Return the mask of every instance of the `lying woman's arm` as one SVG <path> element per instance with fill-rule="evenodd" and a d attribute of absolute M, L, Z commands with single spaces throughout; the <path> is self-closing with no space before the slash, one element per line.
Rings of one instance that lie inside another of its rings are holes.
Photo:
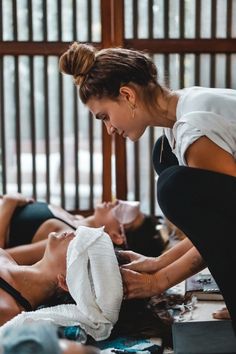
<path fill-rule="evenodd" d="M 7 236 L 10 224 L 11 219 L 16 207 L 15 203 L 12 202 L 12 200 L 8 199 L 7 196 L 3 196 L 2 201 L 2 202 L 0 205 L 0 247 L 3 248 L 4 248 L 6 244 Z"/>
<path fill-rule="evenodd" d="M 20 265 L 31 265 L 37 262 L 41 259 L 42 259 L 45 249 L 47 241 L 47 239 L 43 240 L 41 240 L 41 241 L 26 245 L 23 245 L 7 249 L 6 250 L 11 257 Z"/>

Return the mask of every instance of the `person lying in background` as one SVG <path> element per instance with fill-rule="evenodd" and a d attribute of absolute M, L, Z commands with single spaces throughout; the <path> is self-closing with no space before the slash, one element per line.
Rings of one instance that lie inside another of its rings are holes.
<path fill-rule="evenodd" d="M 6 249 L 13 258 L 20 264 L 32 264 L 38 261 L 43 255 L 45 249 L 47 236 L 51 232 L 74 231 L 79 226 L 98 227 L 105 226 L 105 230 L 110 236 L 114 245 L 124 249 L 130 249 L 148 256 L 159 256 L 164 249 L 165 243 L 157 227 L 161 225 L 160 218 L 146 215 L 140 211 L 140 206 L 139 202 L 130 202 L 118 200 L 111 202 L 105 202 L 97 205 L 92 216 L 84 217 L 77 215 L 73 215 L 60 207 L 43 202 L 35 201 L 20 194 L 9 195 L 7 194 L 0 198 L 0 243 L 1 247 Z"/>

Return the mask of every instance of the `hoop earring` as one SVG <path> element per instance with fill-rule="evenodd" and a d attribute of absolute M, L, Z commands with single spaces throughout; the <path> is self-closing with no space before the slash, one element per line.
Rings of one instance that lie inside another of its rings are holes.
<path fill-rule="evenodd" d="M 130 107 L 132 111 L 132 119 L 136 118 L 135 117 L 135 112 L 136 106 L 132 104 L 129 104 Z"/>
<path fill-rule="evenodd" d="M 132 110 L 132 119 L 136 118 L 135 117 L 135 107 L 133 107 Z"/>

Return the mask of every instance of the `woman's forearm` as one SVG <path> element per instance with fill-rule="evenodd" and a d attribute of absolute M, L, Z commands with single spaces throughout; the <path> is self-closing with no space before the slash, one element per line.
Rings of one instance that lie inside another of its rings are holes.
<path fill-rule="evenodd" d="M 156 269 L 157 271 L 168 266 L 168 265 L 172 263 L 181 257 L 193 247 L 193 245 L 191 241 L 187 238 L 186 238 L 180 242 L 175 246 L 171 248 L 171 249 L 164 253 L 156 259 Z"/>
<path fill-rule="evenodd" d="M 46 247 L 47 239 L 27 245 L 18 246 L 13 248 L 7 249 L 6 250 L 17 263 L 21 265 L 31 265 L 39 261 L 43 256 Z"/>
<path fill-rule="evenodd" d="M 11 219 L 16 207 L 14 203 L 13 203 L 9 200 L 3 197 L 2 202 L 0 206 L 0 247 L 3 248 L 5 247 L 7 238 L 8 231 Z"/>
<path fill-rule="evenodd" d="M 206 266 L 200 254 L 196 248 L 192 247 L 191 249 L 187 251 L 184 255 L 175 261 L 171 264 L 157 272 L 154 275 L 155 280 L 153 284 L 156 286 L 156 294 L 160 294 L 166 290 L 179 283 L 189 277 L 205 268 Z"/>

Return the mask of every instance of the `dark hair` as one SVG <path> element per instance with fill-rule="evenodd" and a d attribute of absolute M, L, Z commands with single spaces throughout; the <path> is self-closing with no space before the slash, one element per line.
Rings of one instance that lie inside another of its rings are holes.
<path fill-rule="evenodd" d="M 93 46 L 74 42 L 64 54 L 60 57 L 59 66 L 60 71 L 73 76 L 75 84 L 79 86 L 79 95 L 84 104 L 92 97 L 101 98 L 105 97 L 115 99 L 119 96 L 119 91 L 121 86 L 128 84 L 135 86 L 142 87 L 142 90 L 138 93 L 143 96 L 141 97 L 146 103 L 155 102 L 156 93 L 158 88 L 161 88 L 157 81 L 157 70 L 155 64 L 143 52 L 121 48 L 109 48 L 100 50 L 96 50 Z"/>
<path fill-rule="evenodd" d="M 163 222 L 161 217 L 153 216 L 149 216 L 145 215 L 144 222 L 136 229 L 128 231 L 127 229 L 126 234 L 128 248 L 135 252 L 140 253 L 146 256 L 155 257 L 160 255 L 164 249 L 165 245 L 164 241 L 158 228 L 158 225 L 161 225 Z"/>

